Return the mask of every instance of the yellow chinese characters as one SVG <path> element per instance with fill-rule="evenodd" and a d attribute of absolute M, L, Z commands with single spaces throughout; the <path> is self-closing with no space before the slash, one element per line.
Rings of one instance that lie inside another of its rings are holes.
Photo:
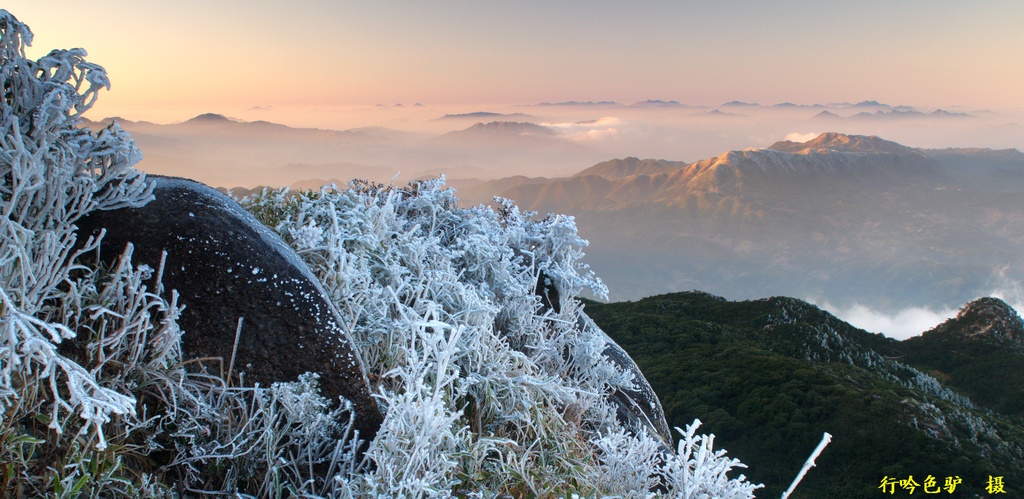
<path fill-rule="evenodd" d="M 940 494 L 944 492 L 948 494 L 953 494 L 958 486 L 964 482 L 960 476 L 946 476 L 941 487 L 935 476 L 929 475 L 919 484 L 911 474 L 904 479 L 892 478 L 885 475 L 882 479 L 879 488 L 883 494 L 895 495 L 897 488 L 904 490 L 909 496 L 919 489 L 926 494 Z M 986 489 L 990 494 L 999 493 L 1005 493 L 1002 477 L 990 477 Z"/>
<path fill-rule="evenodd" d="M 1003 476 L 998 476 L 994 477 L 990 475 L 987 482 L 985 490 L 990 494 L 998 494 L 1000 493 L 1005 494 L 1006 492 L 1004 489 Z"/>

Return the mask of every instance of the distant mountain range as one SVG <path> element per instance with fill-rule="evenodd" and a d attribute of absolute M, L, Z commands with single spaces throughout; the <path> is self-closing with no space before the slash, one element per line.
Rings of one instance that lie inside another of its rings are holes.
<path fill-rule="evenodd" d="M 282 186 L 319 179 L 346 179 L 361 178 L 386 183 L 401 172 L 400 182 L 442 173 L 461 178 L 477 177 L 489 179 L 505 176 L 511 171 L 569 175 L 607 156 L 559 135 L 554 129 L 522 121 L 496 121 L 492 118 L 529 119 L 525 114 L 491 116 L 488 112 L 446 116 L 443 120 L 466 128 L 435 134 L 405 132 L 382 127 L 363 127 L 339 131 L 308 128 L 296 128 L 264 121 L 245 122 L 210 113 L 200 115 L 181 123 L 167 125 L 111 118 L 83 124 L 94 128 L 106 126 L 115 121 L 131 134 L 145 155 L 139 169 L 152 173 L 192 178 L 213 186 L 250 188 L 259 185 Z M 481 118 L 490 120 L 468 125 Z"/>
<path fill-rule="evenodd" d="M 262 121 L 246 122 L 233 120 L 219 114 L 203 114 L 181 123 L 167 125 L 111 118 L 85 124 L 94 128 L 115 122 L 131 134 L 145 157 L 138 167 L 148 172 L 195 179 L 214 186 L 286 185 L 299 179 L 325 176 L 325 168 L 316 169 L 314 165 L 338 164 L 338 157 L 356 158 L 344 163 L 348 171 L 359 170 L 361 175 L 376 177 L 379 172 L 357 160 L 376 162 L 371 155 L 349 155 L 344 152 L 369 151 L 403 141 L 395 132 L 379 128 L 368 128 L 344 131 L 298 128 Z M 394 169 L 379 175 L 391 178 Z M 307 165 L 300 169 L 293 165 Z"/>
<path fill-rule="evenodd" d="M 293 127 L 267 121 L 246 121 L 208 112 L 178 124 L 161 124 L 112 118 L 86 124 L 98 127 L 116 120 L 132 134 L 147 158 L 139 167 L 147 171 L 189 177 L 220 187 L 252 187 L 259 184 L 284 186 L 295 182 L 344 177 L 349 171 L 330 172 L 330 165 L 360 165 L 368 167 L 358 175 L 383 182 L 395 176 L 382 171 L 400 173 L 399 182 L 444 172 L 451 179 L 490 180 L 513 175 L 555 177 L 568 176 L 607 158 L 632 156 L 695 159 L 745 145 L 763 146 L 764 137 L 783 137 L 790 133 L 828 129 L 850 133 L 877 132 L 910 143 L 940 146 L 961 145 L 1017 146 L 1020 119 L 1007 113 L 959 109 L 935 110 L 890 105 L 879 102 L 765 105 L 736 101 L 715 105 L 699 105 L 673 100 L 649 99 L 627 104 L 608 101 L 570 101 L 444 113 L 421 105 L 358 110 L 342 122 L 367 125 L 335 130 Z M 286 168 L 291 164 L 322 166 L 314 175 Z M 522 140 L 521 123 L 538 127 L 527 135 L 548 140 Z M 256 114 L 250 109 L 243 114 L 283 117 L 272 110 L 261 110 Z"/>
<path fill-rule="evenodd" d="M 477 140 L 518 141 L 533 139 L 549 139 L 556 136 L 557 132 L 547 127 L 527 122 L 492 121 L 487 123 L 477 123 L 466 129 L 449 132 L 433 140 L 438 141 L 445 141 L 452 140 L 457 141 L 461 139 L 468 138 Z M 514 142 L 513 145 L 519 145 Z"/>
<path fill-rule="evenodd" d="M 436 118 L 435 121 L 475 121 L 477 122 L 502 120 L 507 121 L 528 121 L 537 119 L 536 117 L 521 113 L 512 113 L 508 114 L 480 111 L 478 112 L 451 114 L 446 114 L 440 118 Z"/>
<path fill-rule="evenodd" d="M 541 106 L 616 106 L 621 105 L 617 102 L 613 101 L 565 101 L 561 102 L 542 102 L 536 105 Z"/>
<path fill-rule="evenodd" d="M 698 289 L 739 299 L 779 294 L 821 300 L 844 306 L 857 303 L 889 311 L 909 306 L 950 307 L 1024 279 L 1024 154 L 1016 150 L 910 148 L 878 137 L 825 133 L 806 143 L 783 141 L 764 149 L 735 150 L 693 163 L 628 158 L 604 162 L 566 178 L 532 178 L 520 176 L 457 187 L 460 198 L 469 203 L 487 203 L 495 194 L 515 200 L 525 210 L 574 214 L 582 235 L 591 241 L 587 259 L 610 286 L 613 299 L 632 299 L 664 292 Z"/>
<path fill-rule="evenodd" d="M 630 104 L 611 101 L 584 101 L 542 102 L 536 106 L 555 106 L 578 107 L 588 106 L 599 107 L 642 107 L 681 108 L 728 109 L 744 108 L 751 109 L 823 109 L 855 111 L 861 113 L 892 113 L 899 114 L 903 113 L 924 115 L 935 114 L 969 115 L 966 113 L 954 113 L 941 110 L 927 111 L 907 105 L 892 105 L 872 100 L 867 100 L 855 103 L 845 102 L 800 104 L 789 102 L 785 102 L 773 104 L 763 104 L 738 100 L 729 101 L 716 105 L 686 103 L 675 100 L 648 99 Z"/>
<path fill-rule="evenodd" d="M 901 342 L 859 330 L 806 302 L 780 297 L 733 303 L 706 293 L 691 292 L 654 296 L 634 302 L 586 305 L 586 313 L 632 356 L 658 394 L 670 425 L 683 426 L 697 417 L 723 448 L 750 467 L 742 472 L 753 482 L 766 484 L 757 496 L 776 497 L 784 490 L 825 431 L 834 437 L 798 488 L 793 498 L 846 497 L 878 497 L 883 478 L 916 481 L 918 495 L 929 475 L 941 487 L 947 477 L 961 477 L 953 497 L 985 497 L 988 476 L 1002 476 L 1010 498 L 1024 493 L 1024 324 L 1013 309 L 994 297 L 975 300 L 963 307 L 958 316 L 916 338 Z M 897 487 L 896 494 L 902 497 L 910 490 Z"/>
<path fill-rule="evenodd" d="M 897 109 L 888 109 L 871 112 L 864 111 L 845 117 L 841 116 L 829 111 L 823 111 L 817 114 L 812 118 L 815 120 L 899 120 L 938 118 L 974 118 L 976 117 L 968 113 L 956 112 L 951 112 L 940 109 L 927 113 L 909 109 L 905 110 Z"/>
<path fill-rule="evenodd" d="M 246 122 L 206 113 L 182 123 L 166 125 L 111 119 L 86 124 L 97 128 L 115 121 L 130 132 L 144 153 L 143 171 L 192 178 L 219 187 L 248 189 L 261 185 L 311 187 L 327 182 L 344 184 L 353 178 L 399 183 L 444 173 L 466 203 L 489 202 L 495 194 L 511 198 L 528 210 L 574 214 L 583 235 L 592 241 L 587 260 L 610 285 L 613 300 L 696 288 L 737 299 L 783 294 L 844 306 L 859 304 L 889 312 L 911 306 L 947 309 L 978 295 L 1015 288 L 1024 278 L 1024 206 L 1024 156 L 1016 149 L 956 148 L 932 149 L 913 148 L 872 136 L 830 133 L 806 143 L 784 141 L 761 149 L 732 150 L 695 162 L 627 158 L 598 163 L 609 156 L 601 150 L 630 149 L 650 141 L 719 143 L 719 130 L 750 129 L 766 113 L 781 113 L 807 123 L 815 109 L 784 110 L 736 101 L 720 108 L 751 116 L 701 117 L 679 102 L 651 100 L 632 105 L 581 103 L 529 108 L 531 113 L 562 113 L 551 123 L 507 120 L 515 112 L 469 124 L 477 113 L 432 125 L 442 133 L 407 132 L 378 126 L 337 131 L 294 127 L 262 121 Z M 613 117 L 621 111 L 636 120 L 673 114 L 695 129 L 662 129 L 672 140 L 657 137 L 641 123 Z M 867 101 L 855 104 L 829 104 L 825 109 L 837 112 L 912 113 L 908 108 Z M 936 116 L 930 111 L 923 120 L 948 120 L 952 134 L 962 123 L 986 123 L 988 119 Z M 886 129 L 918 122 L 869 122 Z M 835 126 L 849 129 L 862 121 L 846 119 Z M 994 125 L 1009 135 L 1016 125 Z"/>

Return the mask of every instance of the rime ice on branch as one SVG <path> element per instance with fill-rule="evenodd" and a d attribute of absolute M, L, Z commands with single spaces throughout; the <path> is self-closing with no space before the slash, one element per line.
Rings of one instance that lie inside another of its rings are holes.
<path fill-rule="evenodd" d="M 14 402 L 13 376 L 16 371 L 37 372 L 53 381 L 48 383 L 53 399 L 51 425 L 57 430 L 60 411 L 74 412 L 94 424 L 100 448 L 105 444 L 100 426 L 113 415 L 133 413 L 135 402 L 132 396 L 99 386 L 95 374 L 57 352 L 57 345 L 76 334 L 63 324 L 48 320 L 57 313 L 47 308 L 64 293 L 61 289 L 74 265 L 75 221 L 90 211 L 144 204 L 152 195 L 143 175 L 131 166 L 141 158 L 130 137 L 114 124 L 96 134 L 78 126 L 79 116 L 92 106 L 100 89 L 110 87 L 104 68 L 85 61 L 83 49 L 55 50 L 35 62 L 25 57 L 25 46 L 32 42 L 32 31 L 8 12 L 0 9 L 0 85 L 5 93 L 0 103 L 0 410 Z M 88 241 L 80 251 L 93 250 L 96 241 Z"/>

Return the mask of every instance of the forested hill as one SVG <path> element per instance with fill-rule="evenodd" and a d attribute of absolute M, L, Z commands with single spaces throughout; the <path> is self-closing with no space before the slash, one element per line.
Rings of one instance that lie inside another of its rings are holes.
<path fill-rule="evenodd" d="M 905 340 L 902 345 L 906 362 L 934 374 L 948 386 L 967 394 L 975 403 L 1002 413 L 1024 418 L 1024 323 L 1014 310 L 1001 300 L 993 298 L 983 298 L 971 302 L 962 308 L 958 315 L 922 335 Z"/>
<path fill-rule="evenodd" d="M 901 342 L 860 330 L 805 302 L 787 297 L 734 303 L 699 291 L 656 296 L 634 302 L 585 304 L 588 315 L 632 356 L 661 398 L 669 424 L 679 426 L 698 417 L 732 455 L 750 466 L 745 472 L 753 482 L 766 484 L 758 497 L 778 497 L 826 431 L 834 438 L 792 497 L 878 497 L 883 478 L 905 480 L 911 477 L 922 487 L 930 475 L 941 488 L 948 477 L 963 479 L 951 495 L 943 488 L 943 497 L 985 495 L 988 477 L 1002 477 L 1009 497 L 1024 491 L 1024 422 L 1012 400 L 1001 406 L 988 400 L 971 379 L 957 382 L 956 373 L 935 362 L 938 340 Z M 1024 368 L 1018 347 L 1015 360 L 1006 352 L 976 348 L 974 358 L 957 357 L 957 373 L 998 361 L 998 375 L 988 377 L 986 385 L 998 386 L 1002 380 L 1018 380 Z M 1017 315 L 973 313 L 969 304 L 957 323 L 949 322 L 942 337 L 931 331 L 924 338 L 969 338 L 949 331 L 1006 331 Z M 897 497 L 910 491 L 896 486 Z"/>

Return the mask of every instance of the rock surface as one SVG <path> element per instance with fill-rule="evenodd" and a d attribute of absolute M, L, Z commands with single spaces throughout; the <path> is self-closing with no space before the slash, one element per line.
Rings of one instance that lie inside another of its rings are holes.
<path fill-rule="evenodd" d="M 673 440 L 660 400 L 640 369 L 626 351 L 605 333 L 588 317 L 584 315 L 579 326 L 600 331 L 605 340 L 605 346 L 602 354 L 623 371 L 633 374 L 633 389 L 619 388 L 607 395 L 607 399 L 616 409 L 616 418 L 627 428 L 635 432 L 644 430 L 653 437 L 660 439 L 667 449 L 671 449 Z"/>
<path fill-rule="evenodd" d="M 207 369 L 228 371 L 233 352 L 239 318 L 244 318 L 234 359 L 234 374 L 243 374 L 246 385 L 292 381 L 305 372 L 319 372 L 321 393 L 333 401 L 340 395 L 353 403 L 361 438 L 371 439 L 384 419 L 370 393 L 364 366 L 335 309 L 310 269 L 287 244 L 227 196 L 200 183 L 185 179 L 149 176 L 156 182 L 155 199 L 144 207 L 94 212 L 78 222 L 80 240 L 106 229 L 101 249 L 101 259 L 108 262 L 116 258 L 130 241 L 134 246 L 134 261 L 158 268 L 163 250 L 168 252 L 162 281 L 165 289 L 176 289 L 185 308 L 178 321 L 184 332 L 182 346 L 186 359 L 220 358 L 224 364 L 204 360 Z"/>
<path fill-rule="evenodd" d="M 963 306 L 956 317 L 948 320 L 925 334 L 959 334 L 965 337 L 1016 343 L 1020 346 L 1024 344 L 1024 323 L 1016 311 L 1003 300 L 993 297 L 985 297 L 973 301 Z"/>

